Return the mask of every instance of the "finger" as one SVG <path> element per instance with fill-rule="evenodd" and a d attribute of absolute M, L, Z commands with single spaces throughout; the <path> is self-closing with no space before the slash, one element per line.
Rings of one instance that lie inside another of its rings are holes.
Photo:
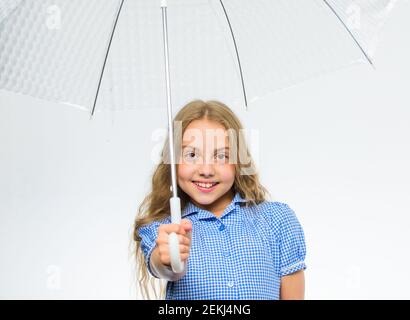
<path fill-rule="evenodd" d="M 169 234 L 165 233 L 160 233 L 155 241 L 157 245 L 168 245 L 169 243 Z M 189 245 L 191 240 L 188 235 L 179 235 L 178 233 L 177 237 L 179 245 L 180 244 Z"/>
<path fill-rule="evenodd" d="M 188 232 L 192 230 L 192 222 L 188 219 L 183 219 L 181 222 L 181 224 L 186 232 Z"/>
<path fill-rule="evenodd" d="M 160 233 L 157 238 L 155 242 L 156 242 L 157 245 L 167 244 L 168 242 L 169 235 L 166 233 Z"/>
<path fill-rule="evenodd" d="M 169 254 L 165 254 L 167 253 L 163 254 L 160 257 L 160 262 L 164 265 L 169 266 L 171 265 L 170 258 Z"/>
<path fill-rule="evenodd" d="M 184 236 L 178 235 L 179 244 L 189 245 L 188 244 L 190 243 L 190 239 L 186 236 Z"/>
<path fill-rule="evenodd" d="M 160 245 L 158 248 L 159 252 L 161 257 L 165 255 L 168 255 L 169 254 L 169 250 L 168 245 L 162 244 L 164 245 Z"/>
<path fill-rule="evenodd" d="M 185 253 L 181 254 L 181 259 L 182 261 L 186 261 L 189 257 L 189 254 L 188 253 Z"/>
<path fill-rule="evenodd" d="M 180 252 L 181 254 L 184 253 L 189 253 L 190 251 L 190 250 L 189 246 L 185 245 L 180 245 L 179 248 L 180 248 Z"/>
<path fill-rule="evenodd" d="M 181 223 L 181 225 L 185 232 L 185 234 L 187 234 L 192 231 L 192 222 L 188 221 L 190 222 L 187 222 Z"/>
<path fill-rule="evenodd" d="M 181 226 L 178 224 L 163 224 L 161 228 L 160 226 L 159 232 L 165 233 L 169 234 L 173 232 L 178 233 L 180 233 Z"/>
<path fill-rule="evenodd" d="M 167 266 L 171 266 L 171 259 L 169 253 L 165 253 L 160 256 L 160 261 L 162 264 Z M 189 253 L 187 252 L 180 252 L 180 259 L 183 261 L 187 260 L 189 256 Z"/>
<path fill-rule="evenodd" d="M 185 236 L 186 234 L 186 232 L 184 227 L 181 223 L 179 230 L 178 229 L 178 234 L 181 235 Z"/>

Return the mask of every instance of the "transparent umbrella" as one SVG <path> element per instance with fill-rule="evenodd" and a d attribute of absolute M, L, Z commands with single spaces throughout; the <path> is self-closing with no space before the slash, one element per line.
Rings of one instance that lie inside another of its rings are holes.
<path fill-rule="evenodd" d="M 373 63 L 379 31 L 396 1 L 390 0 L 169 0 L 169 9 L 166 0 L 0 0 L 0 88 L 18 93 L 67 104 L 88 112 L 92 116 L 104 110 L 163 108 L 167 105 L 172 175 L 172 196 L 170 203 L 172 223 L 180 223 L 180 203 L 177 194 L 173 145 L 172 104 L 180 106 L 193 99 L 206 98 L 221 100 L 231 106 L 247 108 L 256 100 L 276 90 L 288 87 L 306 79 L 359 62 Z M 176 273 L 184 269 L 179 257 L 177 237 L 174 233 L 170 238 L 172 267 Z"/>

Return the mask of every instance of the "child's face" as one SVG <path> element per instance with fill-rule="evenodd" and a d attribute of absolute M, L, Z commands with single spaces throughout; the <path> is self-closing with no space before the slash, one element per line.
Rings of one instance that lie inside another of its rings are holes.
<path fill-rule="evenodd" d="M 235 165 L 229 162 L 229 139 L 224 126 L 217 122 L 209 120 L 203 119 L 191 122 L 185 131 L 183 136 L 181 157 L 177 167 L 178 185 L 184 192 L 188 194 L 195 204 L 210 211 L 221 211 L 229 204 L 232 199 L 233 195 L 230 190 L 233 185 L 235 176 Z"/>

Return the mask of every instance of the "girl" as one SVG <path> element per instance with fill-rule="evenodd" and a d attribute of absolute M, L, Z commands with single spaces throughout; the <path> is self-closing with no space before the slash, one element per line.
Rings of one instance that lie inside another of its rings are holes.
<path fill-rule="evenodd" d="M 134 225 L 135 251 L 140 274 L 139 283 L 145 297 L 149 297 L 147 284 L 149 276 L 166 281 L 166 288 L 162 287 L 161 298 L 170 299 L 226 299 L 304 299 L 304 277 L 306 249 L 303 230 L 293 210 L 286 203 L 266 201 L 265 197 L 268 192 L 260 183 L 241 131 L 242 125 L 234 113 L 225 105 L 216 101 L 205 102 L 198 100 L 188 104 L 179 111 L 174 120 L 182 124 L 182 139 L 176 149 L 178 195 L 181 200 L 182 220 L 180 225 L 171 223 L 169 200 L 171 196 L 170 164 L 167 160 L 168 138 L 162 152 L 162 160 L 153 174 L 152 189 L 139 208 L 139 214 Z M 175 231 L 179 238 L 181 259 L 186 262 L 184 271 L 178 275 L 171 270 L 167 235 Z M 246 163 L 242 163 L 244 153 L 248 157 Z"/>

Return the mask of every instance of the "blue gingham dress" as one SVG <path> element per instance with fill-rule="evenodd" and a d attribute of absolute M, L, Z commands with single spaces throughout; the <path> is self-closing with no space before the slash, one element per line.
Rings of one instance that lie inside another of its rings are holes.
<path fill-rule="evenodd" d="M 234 300 L 243 299 L 260 300 L 264 299 L 277 300 L 280 296 L 280 285 L 281 277 L 290 274 L 307 267 L 305 263 L 306 250 L 304 232 L 293 210 L 285 203 L 268 201 L 248 207 L 241 206 L 247 201 L 237 192 L 232 201 L 226 208 L 219 219 L 213 213 L 195 206 L 192 202 L 188 202 L 182 213 L 182 218 L 186 218 L 192 221 L 193 228 L 190 254 L 187 265 L 187 273 L 177 281 L 168 281 L 165 300 Z M 139 234 L 142 238 L 141 247 L 145 257 L 145 263 L 151 275 L 157 277 L 152 271 L 149 264 L 151 254 L 156 245 L 155 241 L 158 233 L 158 226 L 162 223 L 171 223 L 171 217 L 148 224 L 139 229 Z"/>

